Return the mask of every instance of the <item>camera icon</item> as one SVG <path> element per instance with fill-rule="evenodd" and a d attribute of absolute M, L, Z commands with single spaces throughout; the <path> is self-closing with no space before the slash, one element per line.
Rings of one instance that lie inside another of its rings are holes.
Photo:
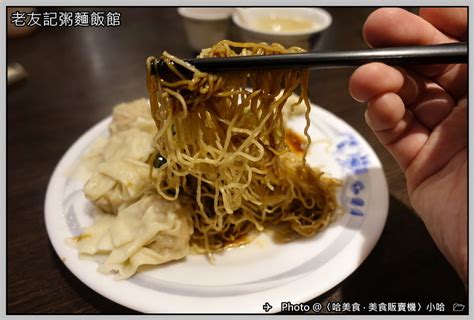
<path fill-rule="evenodd" d="M 465 305 L 463 304 L 458 303 L 454 303 L 453 306 L 453 311 L 458 312 L 460 312 L 464 311 Z"/>

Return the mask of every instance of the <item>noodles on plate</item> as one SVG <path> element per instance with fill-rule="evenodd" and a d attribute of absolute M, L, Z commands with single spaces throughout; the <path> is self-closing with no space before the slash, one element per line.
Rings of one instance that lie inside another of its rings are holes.
<path fill-rule="evenodd" d="M 157 192 L 165 199 L 173 201 L 184 195 L 192 199 L 192 218 L 194 231 L 191 237 L 191 245 L 196 251 L 209 253 L 220 250 L 270 225 L 288 238 L 294 235 L 311 236 L 330 223 L 336 208 L 335 189 L 339 182 L 323 175 L 320 170 L 309 167 L 306 162 L 306 151 L 301 158 L 291 152 L 285 140 L 285 131 L 282 110 L 287 100 L 295 90 L 300 89 L 301 95 L 296 104 L 305 103 L 306 126 L 304 132 L 308 145 L 312 142 L 308 133 L 310 107 L 307 93 L 309 70 L 287 70 L 231 72 L 220 74 L 204 73 L 164 51 L 162 58 L 170 72 L 162 77 L 151 73 L 152 56 L 147 62 L 147 78 L 152 116 L 158 129 L 154 142 L 156 153 L 153 158 L 166 159 L 166 163 L 156 165 L 153 175 Z M 279 54 L 302 52 L 300 48 L 295 47 L 287 49 L 278 44 L 252 43 L 238 43 L 224 40 L 201 52 L 200 58 Z M 183 67 L 193 75 L 189 78 L 181 71 Z"/>
<path fill-rule="evenodd" d="M 262 231 L 270 231 L 278 240 L 291 240 L 301 236 L 312 236 L 325 227 L 335 218 L 338 207 L 335 194 L 339 181 L 308 165 L 305 158 L 312 140 L 308 133 L 310 106 L 307 94 L 309 74 L 307 70 L 280 70 L 264 71 L 252 70 L 211 74 L 203 72 L 180 59 L 165 52 L 161 55 L 166 71 L 155 74 L 152 69 L 153 57 L 147 59 L 147 82 L 151 109 L 143 100 L 116 106 L 108 140 L 101 148 L 95 148 L 92 156 L 98 164 L 84 188 L 86 197 L 102 210 L 93 226 L 87 228 L 76 240 L 80 252 L 88 255 L 105 254 L 107 258 L 102 269 L 107 272 L 116 271 L 123 278 L 131 276 L 139 266 L 146 264 L 158 264 L 182 258 L 191 252 L 210 254 L 230 247 L 247 243 Z M 278 44 L 254 43 L 240 43 L 224 40 L 207 49 L 203 49 L 198 58 L 225 57 L 244 55 L 264 55 L 302 52 L 300 48 L 294 47 L 287 49 Z M 304 129 L 305 147 L 302 153 L 292 152 L 286 139 L 285 118 L 288 109 L 303 108 L 306 124 Z"/>

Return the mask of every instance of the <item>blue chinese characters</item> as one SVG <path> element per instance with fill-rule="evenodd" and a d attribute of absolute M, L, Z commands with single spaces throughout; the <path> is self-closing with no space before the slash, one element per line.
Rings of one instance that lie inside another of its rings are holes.
<path fill-rule="evenodd" d="M 363 198 L 364 191 L 366 187 L 363 176 L 368 173 L 369 161 L 369 157 L 361 146 L 359 141 L 350 133 L 342 133 L 339 138 L 334 153 L 334 158 L 342 168 L 345 174 L 349 176 L 347 186 L 345 192 L 345 196 L 348 197 L 343 204 L 347 207 L 349 214 L 356 216 L 364 216 L 366 202 Z"/>

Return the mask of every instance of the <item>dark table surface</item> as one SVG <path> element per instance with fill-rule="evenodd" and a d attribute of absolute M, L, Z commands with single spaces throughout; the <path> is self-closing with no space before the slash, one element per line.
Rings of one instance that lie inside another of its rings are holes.
<path fill-rule="evenodd" d="M 191 55 L 180 19 L 175 8 L 120 8 L 122 25 L 116 28 L 40 28 L 27 37 L 8 40 L 8 62 L 20 62 L 30 75 L 27 80 L 8 88 L 7 108 L 8 132 L 7 154 L 8 168 L 7 251 L 7 312 L 12 314 L 37 313 L 135 313 L 95 293 L 83 284 L 65 267 L 52 248 L 45 228 L 43 208 L 48 181 L 59 159 L 76 139 L 98 121 L 108 116 L 115 104 L 146 96 L 144 77 L 144 61 L 147 56 L 160 54 L 165 49 L 178 56 L 187 57 Z M 309 96 L 312 101 L 326 108 L 349 123 L 369 141 L 382 161 L 390 190 L 390 207 L 386 226 L 377 245 L 362 265 L 350 276 L 331 290 L 313 301 L 325 303 L 329 301 L 368 303 L 373 302 L 444 302 L 450 312 L 452 302 L 467 303 L 467 295 L 464 285 L 436 247 L 421 221 L 410 207 L 403 175 L 390 155 L 378 142 L 364 122 L 364 106 L 352 100 L 348 92 L 347 85 L 352 69 L 335 69 L 311 72 Z M 361 35 L 362 24 L 373 8 L 328 8 L 334 19 L 333 23 L 317 44 L 316 49 L 354 49 L 366 47 Z"/>

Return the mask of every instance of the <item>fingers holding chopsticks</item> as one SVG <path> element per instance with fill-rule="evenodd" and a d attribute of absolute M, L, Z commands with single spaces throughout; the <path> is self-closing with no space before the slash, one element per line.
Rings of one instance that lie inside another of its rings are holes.
<path fill-rule="evenodd" d="M 370 63 L 358 68 L 353 74 L 349 83 L 350 94 L 358 101 L 367 102 L 366 121 L 380 140 L 394 156 L 403 171 L 407 168 L 430 137 L 431 131 L 451 114 L 459 98 L 465 95 L 467 90 L 467 64 L 413 66 L 412 70 L 389 66 L 381 63 Z M 363 30 L 364 38 L 371 47 L 385 47 L 411 45 L 424 45 L 456 42 L 457 38 L 463 39 L 467 23 L 467 16 L 464 9 L 453 8 L 443 13 L 436 9 L 420 9 L 421 17 L 404 10 L 396 8 L 383 8 L 375 11 L 368 17 Z M 457 21 L 451 21 L 452 16 L 456 16 Z"/>
<path fill-rule="evenodd" d="M 372 63 L 363 66 L 357 69 L 352 76 L 349 83 L 349 89 L 351 94 L 356 100 L 368 103 L 365 115 L 367 122 L 378 138 L 387 148 L 392 154 L 402 169 L 405 170 L 429 137 L 429 131 L 414 116 L 410 110 L 405 108 L 405 103 L 400 95 L 396 94 L 405 86 L 404 91 L 408 97 L 419 90 L 416 82 L 405 82 L 403 73 L 392 67 L 379 63 Z"/>
<path fill-rule="evenodd" d="M 454 42 L 459 40 L 452 36 L 461 34 L 461 39 L 463 37 L 461 29 L 464 28 L 467 30 L 467 18 L 466 9 L 452 8 L 450 13 L 438 13 L 446 8 L 436 9 L 419 10 L 421 17 L 402 9 L 396 8 L 383 8 L 375 11 L 368 17 L 363 29 L 363 34 L 366 41 L 371 47 L 384 47 L 408 45 L 424 45 Z M 467 76 L 467 64 L 457 64 L 455 65 L 432 65 L 418 66 L 413 69 L 432 79 L 454 96 L 454 98 L 459 98 L 465 94 L 465 90 L 459 90 L 460 84 L 465 83 Z M 453 15 L 458 15 L 461 20 L 455 22 L 448 19 Z M 445 26 L 440 30 L 436 27 L 441 25 Z M 424 19 L 423 14 L 428 18 Z M 447 35 L 443 31 L 449 32 Z"/>
<path fill-rule="evenodd" d="M 374 120 L 369 123 L 374 130 L 379 130 L 390 126 L 396 117 L 400 120 L 403 115 L 397 107 L 402 106 L 402 110 L 406 108 L 410 109 L 417 121 L 430 131 L 450 113 L 455 104 L 453 98 L 442 88 L 431 80 L 416 73 L 378 63 L 372 63 L 363 66 L 357 69 L 352 76 L 349 83 L 349 89 L 351 94 L 357 101 L 368 102 L 368 121 Z M 398 98 L 394 98 L 392 94 L 384 100 L 380 97 L 387 93 L 391 93 L 396 94 Z M 390 106 L 386 101 L 394 101 L 393 106 Z M 385 107 L 376 107 L 383 104 Z M 385 121 L 382 119 L 392 119 Z M 401 103 L 397 103 L 399 99 Z"/>

